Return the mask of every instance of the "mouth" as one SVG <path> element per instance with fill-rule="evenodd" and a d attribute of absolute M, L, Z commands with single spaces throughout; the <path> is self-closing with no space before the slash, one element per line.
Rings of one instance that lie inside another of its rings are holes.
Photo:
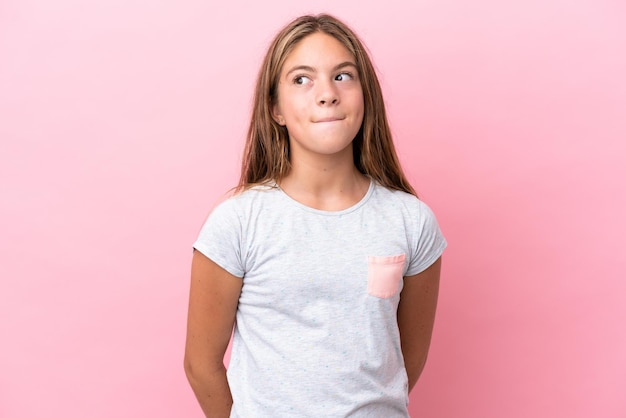
<path fill-rule="evenodd" d="M 327 118 L 322 118 L 314 120 L 314 123 L 322 123 L 340 121 L 344 119 L 345 118 L 337 117 L 325 117 Z"/>

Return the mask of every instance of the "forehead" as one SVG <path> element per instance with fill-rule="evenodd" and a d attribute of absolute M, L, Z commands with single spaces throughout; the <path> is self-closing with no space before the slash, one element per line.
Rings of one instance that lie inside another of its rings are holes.
<path fill-rule="evenodd" d="M 339 63 L 348 62 L 355 64 L 355 60 L 352 54 L 342 43 L 332 36 L 322 32 L 316 32 L 305 37 L 297 43 L 287 56 L 284 63 L 282 72 L 289 71 L 289 68 L 295 65 L 303 65 L 315 68 L 333 67 Z"/>

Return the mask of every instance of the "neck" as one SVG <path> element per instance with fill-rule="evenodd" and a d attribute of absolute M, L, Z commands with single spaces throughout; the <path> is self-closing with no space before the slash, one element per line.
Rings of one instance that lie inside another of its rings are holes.
<path fill-rule="evenodd" d="M 337 211 L 349 208 L 360 201 L 367 192 L 369 185 L 369 179 L 357 170 L 354 164 L 350 149 L 349 158 L 337 156 L 328 156 L 328 158 L 309 160 L 302 158 L 293 158 L 291 170 L 280 182 L 281 189 L 294 199 L 307 206 L 322 210 Z"/>

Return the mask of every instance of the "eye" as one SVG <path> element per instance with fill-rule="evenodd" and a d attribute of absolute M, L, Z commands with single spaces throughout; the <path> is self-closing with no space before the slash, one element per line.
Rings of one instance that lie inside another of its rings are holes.
<path fill-rule="evenodd" d="M 293 79 L 294 84 L 301 85 L 307 84 L 311 81 L 310 78 L 309 78 L 305 76 L 298 76 Z"/>
<path fill-rule="evenodd" d="M 352 80 L 353 78 L 352 74 L 351 74 L 347 72 L 345 72 L 338 74 L 335 78 L 336 81 L 345 81 Z"/>

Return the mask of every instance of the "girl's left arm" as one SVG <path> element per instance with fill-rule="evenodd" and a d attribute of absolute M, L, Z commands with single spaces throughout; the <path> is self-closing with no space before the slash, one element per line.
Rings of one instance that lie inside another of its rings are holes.
<path fill-rule="evenodd" d="M 413 276 L 404 277 L 404 285 L 400 297 L 397 315 L 401 341 L 401 346 L 408 378 L 409 392 L 413 389 L 424 367 L 426 360 L 431 340 L 437 303 L 441 265 L 441 256 L 432 265 L 422 272 Z"/>

